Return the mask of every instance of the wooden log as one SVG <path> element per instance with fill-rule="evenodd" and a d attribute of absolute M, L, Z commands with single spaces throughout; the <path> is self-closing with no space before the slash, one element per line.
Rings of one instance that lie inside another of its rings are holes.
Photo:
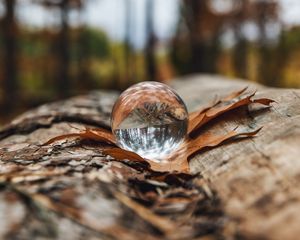
<path fill-rule="evenodd" d="M 271 109 L 239 108 L 206 125 L 204 130 L 220 134 L 237 127 L 246 129 L 263 128 L 257 137 L 236 142 L 229 142 L 213 149 L 206 149 L 195 156 L 190 162 L 191 171 L 198 174 L 192 180 L 184 175 L 164 175 L 164 181 L 160 181 L 161 175 L 157 174 L 157 178 L 150 178 L 150 172 L 137 163 L 117 161 L 102 154 L 103 144 L 94 142 L 70 140 L 47 146 L 40 146 L 52 137 L 71 132 L 78 132 L 77 128 L 88 126 L 109 128 L 110 110 L 119 93 L 104 91 L 96 91 L 87 95 L 45 105 L 23 114 L 4 127 L 0 133 L 0 239 L 155 239 L 297 239 L 300 234 L 300 195 L 297 184 L 300 179 L 300 90 L 267 88 L 242 81 L 227 80 L 221 77 L 203 75 L 190 77 L 172 82 L 173 86 L 184 99 L 190 112 L 211 102 L 217 96 L 223 96 L 246 85 L 258 89 L 257 96 L 271 98 L 276 100 Z"/>

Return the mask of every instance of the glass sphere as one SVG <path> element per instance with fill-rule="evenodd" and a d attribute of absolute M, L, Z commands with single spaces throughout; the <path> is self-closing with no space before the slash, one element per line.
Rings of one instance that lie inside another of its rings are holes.
<path fill-rule="evenodd" d="M 113 108 L 111 116 L 111 127 L 118 144 L 122 148 L 134 152 L 147 159 L 157 161 L 161 161 L 164 156 L 174 151 L 184 139 L 187 132 L 188 118 L 187 109 L 183 101 L 173 89 L 164 84 L 156 82 L 142 82 L 132 86 L 123 92 L 117 100 Z"/>

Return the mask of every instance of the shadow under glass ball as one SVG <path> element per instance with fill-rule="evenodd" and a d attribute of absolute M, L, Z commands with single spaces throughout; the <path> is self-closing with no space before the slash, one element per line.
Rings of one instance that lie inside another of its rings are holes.
<path fill-rule="evenodd" d="M 134 152 L 145 158 L 156 161 L 161 161 L 163 157 L 174 151 L 184 139 L 187 132 L 188 118 L 187 110 L 185 104 L 175 91 L 165 84 L 154 82 L 142 82 L 129 88 L 120 95 L 113 108 L 111 124 L 113 133 L 119 146 L 124 149 Z"/>

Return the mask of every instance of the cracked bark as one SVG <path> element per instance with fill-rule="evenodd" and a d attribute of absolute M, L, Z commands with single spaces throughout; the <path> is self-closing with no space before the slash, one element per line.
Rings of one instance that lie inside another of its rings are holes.
<path fill-rule="evenodd" d="M 257 137 L 223 145 L 214 149 L 201 151 L 190 162 L 191 170 L 198 175 L 192 179 L 181 176 L 168 176 L 165 181 L 150 179 L 150 173 L 139 164 L 130 162 L 122 163 L 104 156 L 101 151 L 102 145 L 94 142 L 65 141 L 62 143 L 43 147 L 39 146 L 53 136 L 78 131 L 72 127 L 94 126 L 109 128 L 109 114 L 117 93 L 100 91 L 61 102 L 48 104 L 23 114 L 3 128 L 0 133 L 0 239 L 201 239 L 270 239 L 296 239 L 300 232 L 298 225 L 300 221 L 300 194 L 297 184 L 300 179 L 299 143 L 300 139 L 300 90 L 291 89 L 274 89 L 255 86 L 259 89 L 257 97 L 268 97 L 277 101 L 270 110 L 261 110 L 240 108 L 209 123 L 203 130 L 220 134 L 236 127 L 250 128 L 264 127 Z M 210 76 L 194 76 L 172 83 L 192 111 L 207 104 L 217 95 L 225 95 L 246 85 L 244 81 L 229 81 Z"/>

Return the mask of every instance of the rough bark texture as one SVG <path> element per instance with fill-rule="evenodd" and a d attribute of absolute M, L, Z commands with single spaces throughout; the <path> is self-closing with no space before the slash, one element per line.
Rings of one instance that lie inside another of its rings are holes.
<path fill-rule="evenodd" d="M 101 144 L 93 142 L 66 141 L 49 146 L 39 146 L 52 137 L 65 133 L 78 132 L 74 127 L 88 126 L 109 128 L 109 117 L 111 108 L 118 94 L 114 92 L 94 92 L 88 95 L 46 105 L 26 113 L 13 121 L 0 132 L 0 156 L 0 239 L 7 239 L 297 239 L 300 234 L 300 194 L 297 183 L 300 179 L 300 90 L 288 89 L 273 89 L 256 86 L 259 90 L 257 96 L 272 98 L 277 101 L 272 108 L 263 110 L 240 108 L 208 124 L 203 131 L 224 132 L 231 130 L 237 126 L 241 128 L 250 128 L 264 127 L 257 137 L 236 142 L 227 143 L 214 149 L 208 149 L 200 153 L 189 162 L 193 173 L 198 173 L 194 179 L 188 179 L 184 176 L 166 178 L 163 182 L 158 179 L 149 178 L 149 172 L 139 165 L 131 162 L 122 163 L 101 154 Z M 196 76 L 178 81 L 173 81 L 173 85 L 186 102 L 190 111 L 206 105 L 217 95 L 223 96 L 250 83 L 208 76 Z"/>

